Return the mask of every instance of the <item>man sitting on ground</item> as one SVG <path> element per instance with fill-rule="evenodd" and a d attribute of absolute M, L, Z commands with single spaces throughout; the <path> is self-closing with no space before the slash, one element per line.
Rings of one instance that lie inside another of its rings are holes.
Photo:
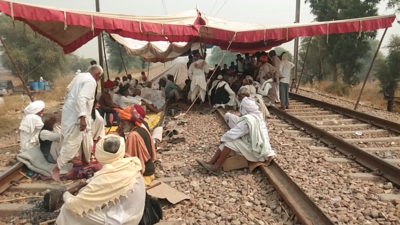
<path fill-rule="evenodd" d="M 152 102 L 147 99 L 141 97 L 141 90 L 139 89 L 135 89 L 133 93 L 133 98 L 137 99 L 137 100 L 141 101 L 141 106 L 146 108 L 147 109 L 152 112 L 159 113 L 160 111 L 154 106 Z"/>
<path fill-rule="evenodd" d="M 235 101 L 235 95 L 234 91 L 230 88 L 229 84 L 223 80 L 223 76 L 222 75 L 218 75 L 217 79 L 213 82 L 208 94 L 209 94 L 212 106 L 213 105 L 225 105 L 233 106 L 236 104 Z"/>
<path fill-rule="evenodd" d="M 165 94 L 167 99 L 174 98 L 175 98 L 176 101 L 179 101 L 181 98 L 180 94 L 178 93 L 182 91 L 174 82 L 174 76 L 172 75 L 168 75 L 167 78 L 167 82 L 165 88 Z"/>
<path fill-rule="evenodd" d="M 102 117 L 104 116 L 104 113 L 108 115 L 106 116 L 109 117 L 111 113 L 113 116 L 113 121 L 119 122 L 119 120 L 118 113 L 114 110 L 119 108 L 119 106 L 112 101 L 113 97 L 110 95 L 115 95 L 115 93 L 113 93 L 114 84 L 110 79 L 103 83 L 104 91 L 101 95 L 99 101 L 99 103 L 100 107 L 99 112 Z M 109 121 L 108 119 L 105 121 Z"/>
<path fill-rule="evenodd" d="M 257 94 L 261 96 L 262 96 L 263 99 L 266 106 L 270 106 L 275 103 L 276 97 L 276 92 L 275 87 L 273 84 L 273 80 L 272 75 L 271 73 L 267 73 L 263 78 L 264 82 L 259 89 L 257 86 Z"/>
<path fill-rule="evenodd" d="M 241 113 L 241 117 L 228 113 L 224 115 L 225 121 L 229 124 L 230 130 L 221 137 L 221 144 L 211 160 L 207 162 L 201 160 L 197 160 L 198 163 L 209 171 L 215 174 L 219 174 L 221 170 L 220 170 L 224 162 L 231 152 L 233 150 L 236 154 L 243 155 L 249 162 L 262 162 L 266 161 L 266 165 L 270 164 L 276 155 L 271 147 L 267 128 L 265 124 L 263 113 L 259 109 L 259 107 L 254 99 L 250 98 L 247 88 L 243 88 L 238 94 L 238 97 L 241 102 L 240 113 Z"/>
<path fill-rule="evenodd" d="M 144 118 L 140 114 L 136 108 L 140 106 L 133 107 L 128 107 L 123 110 L 119 115 L 121 120 L 121 124 L 118 129 L 118 134 L 126 139 L 126 156 L 131 157 L 135 156 L 139 158 L 141 162 L 143 178 L 144 178 L 146 186 L 150 185 L 155 178 L 154 174 L 155 172 L 154 160 L 156 159 L 156 155 L 154 143 L 152 137 L 148 131 L 143 124 Z M 125 137 L 125 133 L 130 133 Z"/>
<path fill-rule="evenodd" d="M 190 91 L 191 81 L 188 79 L 185 80 L 185 85 L 182 91 L 182 97 L 184 101 L 184 102 L 188 103 L 186 102 L 190 102 Z"/>
<path fill-rule="evenodd" d="M 45 103 L 42 101 L 34 101 L 29 104 L 24 110 L 25 115 L 22 120 L 19 127 L 20 133 L 20 142 L 21 152 L 27 151 L 29 149 L 35 147 L 39 145 L 39 133 L 43 126 L 44 125 L 42 121 L 41 116 L 43 115 L 43 111 L 45 107 Z"/>
<path fill-rule="evenodd" d="M 43 154 L 45 159 L 50 163 L 57 163 L 57 160 L 59 152 L 61 148 L 61 131 L 59 128 L 58 130 L 54 127 L 57 121 L 56 115 L 52 114 L 44 114 L 42 118 L 44 125 L 39 135 L 40 148 Z"/>
<path fill-rule="evenodd" d="M 147 80 L 147 76 L 146 76 L 144 71 L 142 71 L 141 74 L 141 82 L 146 82 Z"/>
<path fill-rule="evenodd" d="M 122 110 L 123 109 L 129 106 L 137 105 L 141 105 L 141 101 L 137 99 L 130 96 L 129 97 L 128 87 L 126 86 L 124 86 L 120 88 L 119 93 L 121 96 L 121 98 L 119 100 L 119 106 Z"/>
<path fill-rule="evenodd" d="M 113 135 L 108 135 L 97 143 L 95 156 L 100 164 L 104 166 L 97 172 L 93 178 L 80 184 L 77 190 L 81 189 L 76 196 L 68 191 L 63 194 L 64 204 L 57 219 L 56 224 L 61 225 L 114 224 L 139 224 L 143 215 L 145 203 L 146 192 L 144 182 L 140 172 L 142 168 L 140 161 L 137 157 L 124 158 L 125 154 L 125 146 L 123 138 Z"/>
<path fill-rule="evenodd" d="M 152 87 L 152 83 L 153 82 L 149 81 L 145 83 L 145 87 L 141 90 L 141 97 L 150 101 L 151 101 L 156 108 L 158 110 L 162 110 L 165 104 L 165 99 L 163 96 L 163 92 L 159 90 L 154 90 Z"/>

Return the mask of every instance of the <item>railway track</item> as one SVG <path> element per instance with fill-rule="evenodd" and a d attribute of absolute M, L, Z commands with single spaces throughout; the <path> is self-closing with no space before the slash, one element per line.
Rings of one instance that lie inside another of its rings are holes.
<path fill-rule="evenodd" d="M 270 137 L 275 135 L 280 137 L 278 156 L 278 161 L 282 162 L 284 170 L 333 222 L 346 224 L 350 222 L 357 224 L 368 222 L 382 224 L 398 224 L 400 215 L 400 192 L 395 185 L 400 185 L 400 143 L 400 125 L 396 123 L 362 113 L 295 94 L 291 94 L 290 110 L 283 111 L 275 107 L 271 107 L 270 111 L 278 117 L 267 121 L 268 125 L 271 130 Z M 295 144 L 284 144 L 281 140 L 292 140 Z M 348 210 L 353 210 L 353 213 L 343 213 Z M 373 209 L 368 209 L 367 204 Z M 357 211 L 356 206 L 360 207 Z"/>

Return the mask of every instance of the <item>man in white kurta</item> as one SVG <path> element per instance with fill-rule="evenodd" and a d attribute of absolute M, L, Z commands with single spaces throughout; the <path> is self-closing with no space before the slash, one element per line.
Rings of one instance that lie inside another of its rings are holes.
<path fill-rule="evenodd" d="M 43 111 L 45 107 L 45 103 L 42 101 L 34 101 L 29 104 L 24 110 L 25 114 L 21 122 L 19 127 L 20 133 L 20 142 L 21 152 L 27 151 L 29 149 L 39 145 L 39 133 L 44 125 L 42 121 L 41 116 L 43 115 Z"/>
<path fill-rule="evenodd" d="M 233 150 L 237 155 L 243 155 L 248 161 L 255 162 L 266 162 L 266 166 L 270 164 L 276 155 L 271 146 L 267 127 L 266 127 L 263 113 L 260 111 L 256 101 L 248 96 L 244 96 L 240 94 L 239 97 L 241 101 L 241 105 L 240 109 L 241 117 L 228 113 L 224 117 L 231 129 L 221 137 L 221 144 L 212 159 L 208 162 L 197 160 L 198 163 L 209 171 L 215 174 L 219 174 L 222 166 L 225 160 Z"/>
<path fill-rule="evenodd" d="M 282 75 L 280 69 L 281 60 L 280 59 L 276 54 L 277 53 L 273 50 L 272 49 L 269 53 L 269 55 L 272 61 L 273 66 L 276 68 L 276 72 L 274 77 L 274 81 L 273 85 L 275 86 L 276 98 L 275 102 L 280 103 L 279 88 L 280 84 L 280 80 L 282 77 Z"/>
<path fill-rule="evenodd" d="M 223 80 L 223 76 L 222 75 L 218 75 L 217 80 L 213 81 L 212 85 L 208 93 L 210 97 L 213 97 L 213 93 L 216 94 L 220 91 L 217 91 L 222 88 L 223 88 L 224 92 L 229 95 L 229 99 L 226 103 L 216 102 L 215 101 L 215 106 L 217 107 L 226 105 L 231 106 L 235 106 L 236 104 L 236 95 L 227 82 Z M 216 97 L 217 99 L 222 100 L 217 96 Z M 213 99 L 210 100 L 213 101 Z M 225 99 L 222 99 L 224 100 L 226 101 Z"/>
<path fill-rule="evenodd" d="M 163 96 L 163 92 L 159 90 L 152 89 L 152 82 L 148 81 L 149 82 L 146 82 L 145 86 L 141 91 L 141 97 L 150 101 L 151 101 L 154 106 L 159 110 L 163 109 L 163 108 L 165 104 L 165 99 Z"/>
<path fill-rule="evenodd" d="M 196 55 L 196 61 L 191 64 L 189 68 L 189 78 L 191 81 L 191 101 L 194 101 L 199 94 L 200 94 L 201 101 L 201 105 L 199 106 L 202 106 L 202 104 L 205 100 L 206 92 L 207 88 L 206 75 L 209 71 L 208 65 L 205 61 L 205 60 L 201 59 L 200 55 Z"/>
<path fill-rule="evenodd" d="M 123 138 L 115 135 L 109 135 L 100 140 L 96 146 L 96 157 L 99 163 L 103 166 L 101 170 L 97 172 L 94 177 L 86 182 L 82 182 L 78 188 L 81 188 L 76 197 L 67 190 L 63 195 L 64 204 L 56 221 L 56 225 L 99 225 L 110 224 L 108 225 L 118 224 L 135 225 L 139 224 L 143 215 L 145 205 L 146 191 L 143 178 L 140 172 L 142 168 L 140 161 L 137 157 L 124 158 L 125 152 L 125 146 Z"/>
<path fill-rule="evenodd" d="M 83 164 L 89 164 L 93 145 L 92 126 L 93 121 L 92 114 L 93 107 L 97 85 L 97 81 L 101 78 L 103 71 L 102 66 L 95 65 L 90 68 L 89 73 L 83 73 L 75 77 L 69 86 L 62 111 L 61 127 L 62 145 L 59 156 L 57 159 L 57 165 L 52 172 L 52 176 L 54 180 L 59 181 L 59 174 L 60 168 L 72 160 L 82 159 Z"/>

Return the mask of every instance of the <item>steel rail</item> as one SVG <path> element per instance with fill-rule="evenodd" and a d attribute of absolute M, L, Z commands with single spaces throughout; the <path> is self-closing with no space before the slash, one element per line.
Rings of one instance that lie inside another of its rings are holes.
<path fill-rule="evenodd" d="M 360 112 L 352 109 L 346 108 L 317 100 L 315 99 L 310 98 L 297 94 L 291 93 L 289 94 L 290 98 L 301 101 L 330 110 L 343 115 L 357 119 L 364 122 L 369 123 L 378 127 L 398 133 L 400 133 L 400 124 L 387 120 L 377 117 Z"/>
<path fill-rule="evenodd" d="M 260 166 L 261 170 L 275 188 L 279 194 L 290 208 L 296 216 L 299 221 L 304 225 L 314 225 L 318 224 L 323 225 L 327 225 L 334 224 L 322 211 L 301 189 L 284 171 L 278 164 L 277 162 L 273 161 L 268 167 Z M 224 109 L 218 109 L 217 112 L 223 119 L 226 112 Z"/>
<path fill-rule="evenodd" d="M 14 184 L 11 183 L 15 182 L 17 182 L 20 180 L 25 176 L 21 174 L 24 164 L 20 162 L 18 162 L 7 170 L 0 174 L 0 194 L 1 194 Z"/>
<path fill-rule="evenodd" d="M 354 160 L 365 167 L 371 170 L 376 172 L 390 181 L 400 186 L 400 167 L 395 166 L 376 156 L 371 154 L 352 144 L 324 130 L 302 120 L 288 113 L 273 106 L 268 109 L 282 119 L 287 121 L 297 127 L 304 129 L 305 132 L 311 134 L 315 138 L 319 138 L 319 140 L 326 144 L 331 148 L 335 149 L 346 155 L 350 159 Z"/>

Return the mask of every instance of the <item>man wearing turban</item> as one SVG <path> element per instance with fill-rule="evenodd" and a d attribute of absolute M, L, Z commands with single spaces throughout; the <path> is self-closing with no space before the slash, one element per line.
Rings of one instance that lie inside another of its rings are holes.
<path fill-rule="evenodd" d="M 198 163 L 209 171 L 215 174 L 219 174 L 221 170 L 220 170 L 224 162 L 231 152 L 232 151 L 239 155 L 243 155 L 248 161 L 255 162 L 266 162 L 266 165 L 269 165 L 275 157 L 275 153 L 271 147 L 267 128 L 265 124 L 264 115 L 260 110 L 259 104 L 254 99 L 250 97 L 248 90 L 245 88 L 238 92 L 238 97 L 241 102 L 240 110 L 241 117 L 228 113 L 225 114 L 224 118 L 227 122 L 230 128 L 231 129 L 221 137 L 221 144 L 210 161 L 206 162 L 201 160 L 197 160 Z"/>
<path fill-rule="evenodd" d="M 95 173 L 94 177 L 85 182 L 81 182 L 78 187 L 79 193 L 75 196 L 67 190 L 63 195 L 64 205 L 60 208 L 60 213 L 56 221 L 56 225 L 90 225 L 113 224 L 130 224 L 135 225 L 140 223 L 144 212 L 146 193 L 144 182 L 140 172 L 142 168 L 140 161 L 137 157 L 125 157 L 125 146 L 123 138 L 116 135 L 108 135 L 97 143 L 95 155 L 98 162 L 102 165 L 102 169 Z"/>
<path fill-rule="evenodd" d="M 20 142 L 21 152 L 27 151 L 29 149 L 39 145 L 39 133 L 44 125 L 41 118 L 46 104 L 42 101 L 34 101 L 29 104 L 24 110 L 25 114 L 21 122 L 19 127 L 20 133 Z"/>
<path fill-rule="evenodd" d="M 136 105 L 140 105 L 142 104 L 141 100 L 139 100 L 130 96 L 129 95 L 129 90 L 128 92 L 129 87 L 127 86 L 122 86 L 119 90 L 119 95 L 120 93 L 121 97 L 119 100 L 119 106 L 121 109 L 125 109 L 126 107 Z"/>
<path fill-rule="evenodd" d="M 116 109 L 119 109 L 119 106 L 114 103 L 112 99 L 114 94 L 113 90 L 114 86 L 114 82 L 110 80 L 108 80 L 103 84 L 104 90 L 99 99 L 99 105 L 100 105 L 99 109 L 100 115 L 103 117 L 105 113 L 108 118 L 112 114 L 113 116 L 113 121 L 119 122 L 119 118 Z M 109 121 L 108 119 L 105 121 Z"/>
<path fill-rule="evenodd" d="M 136 105 L 134 106 L 129 106 L 119 113 L 119 116 L 121 121 L 120 125 L 118 129 L 118 133 L 120 136 L 125 138 L 126 152 L 126 157 L 134 157 L 134 156 L 139 158 L 142 166 L 142 171 L 141 169 L 146 186 L 150 185 L 154 178 L 155 169 L 154 162 L 156 158 L 156 154 L 155 149 L 154 142 L 147 128 L 143 125 L 144 119 L 143 115 L 144 113 L 140 106 Z"/>

